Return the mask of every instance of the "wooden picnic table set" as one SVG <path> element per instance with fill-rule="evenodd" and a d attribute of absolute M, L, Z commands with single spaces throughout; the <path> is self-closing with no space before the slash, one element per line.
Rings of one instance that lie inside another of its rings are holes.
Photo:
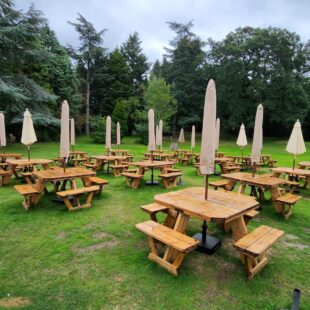
<path fill-rule="evenodd" d="M 150 251 L 148 259 L 158 264 L 176 276 L 180 267 L 187 253 L 195 249 L 204 253 L 211 254 L 219 248 L 222 240 L 206 234 L 206 222 L 214 222 L 225 227 L 226 232 L 231 231 L 235 241 L 234 246 L 239 253 L 242 261 L 245 264 L 248 277 L 251 278 L 261 269 L 267 264 L 267 251 L 275 241 L 279 239 L 284 233 L 280 230 L 262 225 L 249 234 L 245 217 L 251 217 L 253 212 L 260 206 L 254 197 L 227 191 L 218 191 L 209 189 L 208 194 L 208 200 L 205 200 L 205 189 L 202 187 L 194 187 L 157 195 L 154 196 L 154 203 L 140 207 L 151 216 L 151 220 L 137 224 L 136 228 L 147 235 Z M 186 235 L 186 230 L 188 223 L 191 218 L 196 218 L 203 221 L 202 229 L 202 233 L 195 234 L 193 237 Z M 156 214 L 160 212 L 166 213 L 166 218 L 162 224 L 158 223 Z M 161 252 L 162 246 L 159 247 L 160 244 L 165 246 L 163 254 Z"/>
<path fill-rule="evenodd" d="M 104 185 L 108 184 L 109 182 L 95 176 L 95 172 L 84 168 L 67 168 L 53 167 L 53 168 L 40 171 L 33 171 L 32 175 L 36 181 L 33 183 L 28 183 L 24 185 L 14 185 L 15 189 L 24 197 L 23 206 L 27 211 L 30 207 L 38 204 L 42 195 L 48 193 L 47 187 L 48 183 L 52 183 L 54 188 L 53 191 L 58 197 L 62 199 L 69 211 L 73 211 L 79 209 L 91 207 L 91 202 L 95 192 L 101 193 Z M 88 194 L 85 203 L 81 205 L 79 198 L 83 194 Z M 76 182 L 79 178 L 82 181 L 83 187 L 78 188 Z M 69 183 L 71 188 L 67 190 L 65 186 Z"/>
<path fill-rule="evenodd" d="M 146 182 L 147 185 L 158 185 L 158 181 L 154 181 L 154 169 L 159 169 L 160 171 L 159 177 L 162 179 L 165 188 L 169 188 L 176 187 L 177 183 L 177 179 L 182 176 L 182 172 L 178 169 L 172 168 L 175 163 L 174 161 L 143 160 L 145 161 L 132 162 L 128 165 L 138 167 L 133 169 L 127 169 L 127 171 L 122 172 L 121 175 L 125 177 L 128 187 L 136 189 L 138 188 L 140 182 L 144 177 L 145 172 L 150 169 L 151 171 L 151 180 Z"/>
<path fill-rule="evenodd" d="M 148 160 L 153 160 L 151 159 L 158 161 L 168 161 L 173 159 L 173 153 L 168 153 L 156 151 L 151 153 L 149 152 L 144 154 L 145 159 Z"/>

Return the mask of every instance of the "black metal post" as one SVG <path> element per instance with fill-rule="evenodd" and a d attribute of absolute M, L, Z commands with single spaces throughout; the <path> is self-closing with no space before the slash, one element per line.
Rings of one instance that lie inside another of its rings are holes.
<path fill-rule="evenodd" d="M 299 289 L 297 288 L 296 287 L 293 291 L 292 300 L 292 305 L 291 310 L 297 310 L 299 309 L 300 297 L 301 293 Z"/>

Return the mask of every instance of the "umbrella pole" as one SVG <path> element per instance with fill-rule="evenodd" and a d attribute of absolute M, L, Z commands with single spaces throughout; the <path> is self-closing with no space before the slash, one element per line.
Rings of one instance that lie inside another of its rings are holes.
<path fill-rule="evenodd" d="M 65 174 L 66 172 L 66 157 L 63 157 L 63 170 Z"/>
<path fill-rule="evenodd" d="M 241 167 L 243 167 L 243 151 L 244 151 L 242 146 L 241 149 Z M 244 169 L 243 168 L 243 170 L 244 170 Z"/>
<path fill-rule="evenodd" d="M 30 161 L 30 147 L 31 146 L 27 145 L 27 149 L 28 161 Z"/>
<path fill-rule="evenodd" d="M 257 170 L 257 166 L 256 162 L 254 162 L 252 167 L 253 171 L 252 175 L 253 179 Z"/>
<path fill-rule="evenodd" d="M 294 155 L 293 164 L 293 171 L 295 169 L 296 155 Z"/>
<path fill-rule="evenodd" d="M 151 151 L 151 162 L 153 162 L 153 151 Z"/>
<path fill-rule="evenodd" d="M 209 199 L 208 198 L 208 176 L 206 173 L 205 178 L 205 200 Z"/>

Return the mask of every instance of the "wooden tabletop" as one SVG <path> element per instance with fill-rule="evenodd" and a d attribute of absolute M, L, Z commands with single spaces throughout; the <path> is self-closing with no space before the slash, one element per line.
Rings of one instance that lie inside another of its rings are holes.
<path fill-rule="evenodd" d="M 90 158 L 101 160 L 110 160 L 108 161 L 117 160 L 124 160 L 128 157 L 124 156 L 120 156 L 108 155 L 110 156 L 106 155 L 96 155 L 94 156 L 90 156 Z"/>
<path fill-rule="evenodd" d="M 53 162 L 52 160 L 42 159 L 30 159 L 30 161 L 27 159 L 9 159 L 5 162 L 9 164 L 9 165 L 16 166 L 27 166 L 40 165 L 44 165 L 49 164 Z"/>
<path fill-rule="evenodd" d="M 135 166 L 150 168 L 161 167 L 165 166 L 174 165 L 175 163 L 171 161 L 155 161 L 145 160 L 147 161 L 134 162 L 130 163 L 130 165 Z"/>
<path fill-rule="evenodd" d="M 284 173 L 293 175 L 297 175 L 310 176 L 310 170 L 303 169 L 297 168 L 293 169 L 288 167 L 279 167 L 275 168 L 271 168 L 272 173 L 273 172 L 280 173 Z"/>
<path fill-rule="evenodd" d="M 123 150 L 121 149 L 117 150 L 119 149 L 116 150 L 112 149 L 114 150 L 110 150 L 110 152 L 115 153 L 129 153 L 129 150 Z"/>
<path fill-rule="evenodd" d="M 178 191 L 174 191 L 167 193 L 156 195 L 154 197 L 154 201 L 159 204 L 181 211 L 190 216 L 194 216 L 207 221 L 218 220 L 224 222 L 231 219 L 239 217 L 245 213 L 258 207 L 258 203 L 253 197 L 226 191 L 216 191 L 209 188 L 208 195 L 208 200 L 203 199 L 205 191 L 203 187 L 191 187 L 193 188 L 188 188 Z"/>
<path fill-rule="evenodd" d="M 304 167 L 302 169 L 306 168 L 310 168 L 310 161 L 302 161 L 304 162 L 300 162 L 298 165 L 301 167 Z"/>
<path fill-rule="evenodd" d="M 222 175 L 223 178 L 241 182 L 254 185 L 267 187 L 276 186 L 277 186 L 286 182 L 285 181 L 281 179 L 274 177 L 270 176 L 269 174 L 264 175 L 264 174 L 260 175 L 256 174 L 257 175 L 252 176 L 252 173 L 248 173 L 236 172 L 235 173 L 223 174 Z"/>
<path fill-rule="evenodd" d="M 231 158 L 227 157 L 215 157 L 215 162 L 217 163 L 221 163 L 229 161 L 231 161 Z"/>
<path fill-rule="evenodd" d="M 82 155 L 89 154 L 87 152 L 83 151 L 70 151 L 70 153 L 68 154 L 73 155 Z"/>
<path fill-rule="evenodd" d="M 42 171 L 37 171 L 33 172 L 33 176 L 39 179 L 46 180 L 60 180 L 80 178 L 84 177 L 93 176 L 95 175 L 95 172 L 82 168 L 66 168 L 64 173 L 64 168 L 59 168 L 55 169 L 51 169 Z"/>
<path fill-rule="evenodd" d="M 0 157 L 3 158 L 20 158 L 24 155 L 23 154 L 13 153 L 2 153 L 4 154 L 0 154 Z"/>

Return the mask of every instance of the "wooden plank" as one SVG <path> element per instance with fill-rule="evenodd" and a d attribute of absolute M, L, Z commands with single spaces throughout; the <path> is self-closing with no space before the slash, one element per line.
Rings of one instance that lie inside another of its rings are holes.
<path fill-rule="evenodd" d="M 15 185 L 14 188 L 22 195 L 38 194 L 39 193 L 33 186 L 29 184 L 24 184 L 26 185 Z"/>
<path fill-rule="evenodd" d="M 59 192 L 55 193 L 58 194 L 56 195 L 62 198 L 67 197 L 71 195 L 76 195 L 85 193 L 89 193 L 94 192 L 99 190 L 99 187 L 97 186 L 91 186 L 87 187 L 84 187 L 76 189 L 73 189 Z"/>
<path fill-rule="evenodd" d="M 182 252 L 186 252 L 196 247 L 199 242 L 196 240 L 182 233 L 173 230 L 165 226 L 153 221 L 147 221 L 136 225 L 136 228 L 151 237 L 162 242 L 171 247 L 177 250 Z"/>
<path fill-rule="evenodd" d="M 286 194 L 284 195 L 279 197 L 275 200 L 278 202 L 289 204 L 293 204 L 295 203 L 303 197 L 301 196 L 290 194 Z"/>
<path fill-rule="evenodd" d="M 140 207 L 143 211 L 150 213 L 159 212 L 167 211 L 168 209 L 168 208 L 158 204 L 154 203 L 151 204 L 145 205 L 144 205 Z"/>

